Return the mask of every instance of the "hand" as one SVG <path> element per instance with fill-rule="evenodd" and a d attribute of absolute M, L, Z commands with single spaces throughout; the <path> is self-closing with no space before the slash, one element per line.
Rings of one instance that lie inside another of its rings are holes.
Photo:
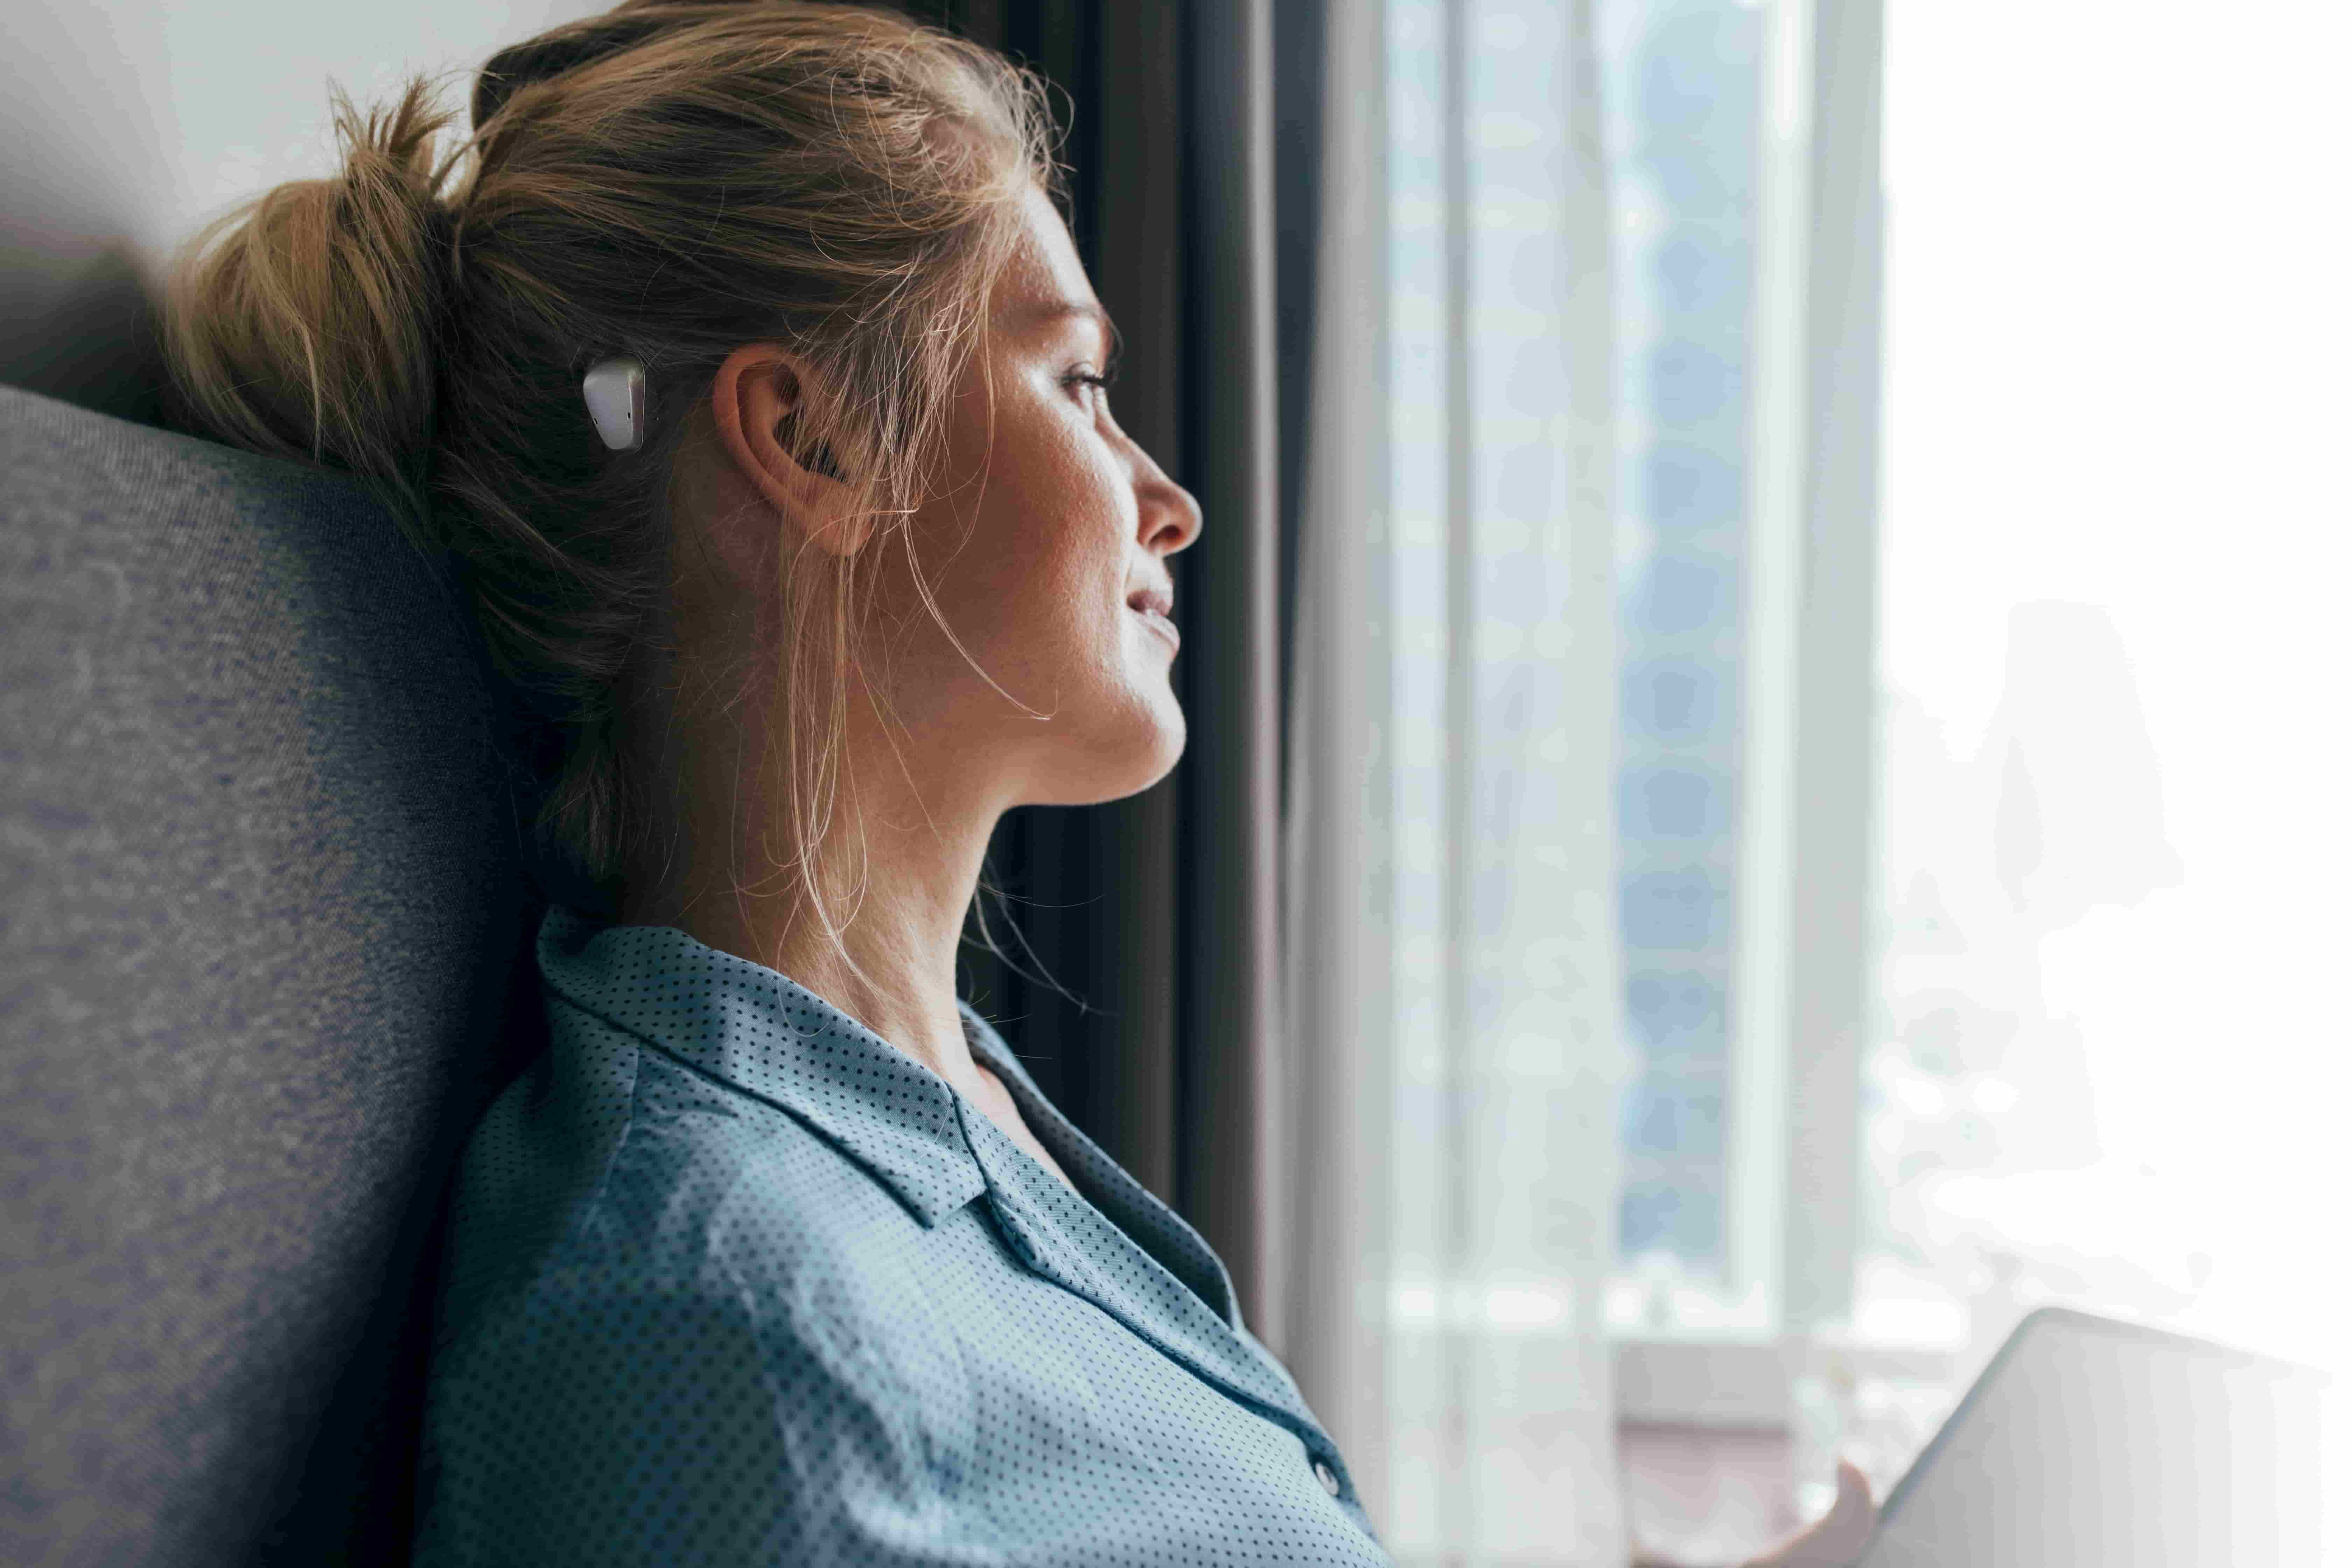
<path fill-rule="evenodd" d="M 1876 1527 L 1877 1509 L 1864 1477 L 1853 1464 L 1840 1460 L 1837 1474 L 1837 1494 L 1832 1508 L 1819 1521 L 1769 1553 L 1752 1560 L 1746 1568 L 1847 1568 L 1858 1560 Z"/>
<path fill-rule="evenodd" d="M 1865 1479 L 1854 1466 L 1841 1460 L 1838 1468 L 1837 1496 L 1830 1510 L 1819 1521 L 1764 1555 L 1750 1560 L 1743 1568 L 1848 1568 L 1857 1561 L 1876 1526 L 1876 1509 Z M 1632 1568 L 1683 1568 L 1668 1560 L 1638 1552 Z"/>

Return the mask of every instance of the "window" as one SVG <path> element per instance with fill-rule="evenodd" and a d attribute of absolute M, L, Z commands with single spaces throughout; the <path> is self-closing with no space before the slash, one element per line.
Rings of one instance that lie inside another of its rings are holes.
<path fill-rule="evenodd" d="M 1729 1556 L 1776 1521 L 1661 1536 L 1644 1515 L 1634 1427 L 1743 1442 L 1782 1507 L 1821 1502 L 1838 1450 L 1891 1480 L 2020 1312 L 2058 1300 L 2318 1359 L 2343 1302 L 2310 1221 L 2344 1082 L 2327 975 L 2347 936 L 2331 647 L 2347 531 L 2318 455 L 2340 445 L 2343 311 L 2321 276 L 2318 48 L 2284 64 L 2274 28 L 1872 0 L 1384 0 L 1380 136 L 1388 245 L 1378 267 L 1340 257 L 1334 277 L 1371 280 L 1385 333 L 1386 408 L 1346 449 L 1379 455 L 1389 572 L 1361 637 L 1385 782 L 1342 803 L 1380 802 L 1386 881 L 1328 917 L 1378 927 L 1396 1037 L 1385 1283 L 1387 1528 L 1400 1555 L 1607 1561 L 1631 1514 L 1654 1545 Z M 2313 75 L 2302 95 L 2263 86 L 2274 68 Z"/>

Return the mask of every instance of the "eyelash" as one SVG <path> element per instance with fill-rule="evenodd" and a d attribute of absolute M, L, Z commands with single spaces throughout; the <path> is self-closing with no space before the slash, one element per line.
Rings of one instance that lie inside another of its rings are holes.
<path fill-rule="evenodd" d="M 1087 372 L 1074 372 L 1066 377 L 1066 384 L 1086 384 L 1106 393 L 1117 379 L 1117 366 L 1101 373 Z"/>

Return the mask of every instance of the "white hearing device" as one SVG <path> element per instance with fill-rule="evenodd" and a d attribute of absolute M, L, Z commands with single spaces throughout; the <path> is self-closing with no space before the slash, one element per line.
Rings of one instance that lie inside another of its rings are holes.
<path fill-rule="evenodd" d="M 617 452 L 639 449 L 644 440 L 646 394 L 646 369 L 641 362 L 632 357 L 617 356 L 601 361 L 590 368 L 583 382 L 583 395 L 598 432 L 607 447 Z"/>

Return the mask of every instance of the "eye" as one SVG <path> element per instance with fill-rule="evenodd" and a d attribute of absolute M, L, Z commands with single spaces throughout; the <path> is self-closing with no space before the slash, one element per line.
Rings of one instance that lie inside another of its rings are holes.
<path fill-rule="evenodd" d="M 1068 373 L 1063 379 L 1065 386 L 1084 386 L 1089 389 L 1088 396 L 1097 409 L 1107 401 L 1108 391 L 1117 379 L 1117 366 L 1113 364 L 1099 373 L 1089 366 L 1081 366 Z"/>

